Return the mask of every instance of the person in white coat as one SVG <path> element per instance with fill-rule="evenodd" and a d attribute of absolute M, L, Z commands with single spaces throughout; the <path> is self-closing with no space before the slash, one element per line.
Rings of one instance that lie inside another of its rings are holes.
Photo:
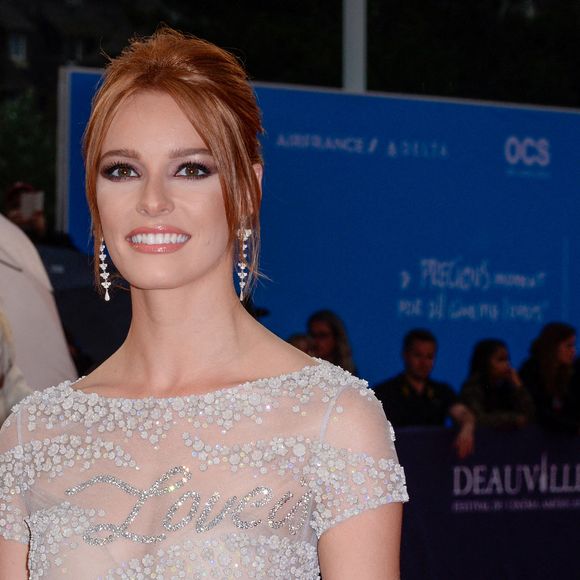
<path fill-rule="evenodd" d="M 15 361 L 16 366 L 20 369 L 27 384 L 34 389 L 42 389 L 75 378 L 77 374 L 67 345 L 54 298 L 50 281 L 36 248 L 23 232 L 6 218 L 0 214 L 0 306 L 11 327 Z"/>

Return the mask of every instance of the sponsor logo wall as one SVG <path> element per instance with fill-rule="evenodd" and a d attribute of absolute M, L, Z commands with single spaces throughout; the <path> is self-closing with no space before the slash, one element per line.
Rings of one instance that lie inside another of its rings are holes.
<path fill-rule="evenodd" d="M 267 133 L 263 143 L 266 166 L 263 231 L 264 241 L 263 268 L 272 281 L 257 293 L 258 301 L 273 311 L 269 324 L 284 336 L 301 328 L 310 311 L 329 306 L 345 317 L 359 371 L 372 384 L 400 370 L 400 342 L 405 332 L 416 325 L 430 327 L 441 340 L 435 376 L 459 387 L 465 377 L 473 343 L 482 338 L 496 336 L 508 340 L 516 366 L 524 360 L 530 342 L 545 322 L 556 319 L 579 322 L 579 306 L 572 290 L 580 281 L 579 236 L 575 215 L 580 215 L 580 163 L 575 135 L 580 129 L 580 115 L 575 113 L 503 106 L 264 88 L 257 88 Z"/>
<path fill-rule="evenodd" d="M 263 322 L 282 337 L 303 330 L 308 315 L 318 308 L 332 308 L 345 319 L 359 373 L 373 384 L 400 370 L 400 342 L 405 332 L 416 326 L 430 327 L 441 340 L 435 376 L 458 387 L 465 376 L 472 347 L 477 339 L 494 336 L 508 340 L 516 366 L 525 358 L 530 341 L 546 321 L 557 319 L 580 323 L 580 305 L 573 289 L 580 287 L 579 233 L 580 187 L 580 113 L 478 104 L 346 94 L 256 86 L 266 131 L 263 141 L 265 166 L 261 268 L 268 278 L 256 291 L 256 303 L 271 312 Z M 68 227 L 77 245 L 86 251 L 89 227 L 83 190 L 80 139 L 99 72 L 69 70 L 68 78 L 69 117 Z"/>

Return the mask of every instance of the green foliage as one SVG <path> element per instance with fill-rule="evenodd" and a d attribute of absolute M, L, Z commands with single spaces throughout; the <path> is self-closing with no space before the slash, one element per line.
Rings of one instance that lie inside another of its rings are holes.
<path fill-rule="evenodd" d="M 7 99 L 0 103 L 0 180 L 0 205 L 3 205 L 4 193 L 9 185 L 17 181 L 25 181 L 44 191 L 46 196 L 45 205 L 50 215 L 54 203 L 55 165 L 55 134 L 53 129 L 40 111 L 33 91 L 28 91 L 23 94 L 14 98 Z"/>

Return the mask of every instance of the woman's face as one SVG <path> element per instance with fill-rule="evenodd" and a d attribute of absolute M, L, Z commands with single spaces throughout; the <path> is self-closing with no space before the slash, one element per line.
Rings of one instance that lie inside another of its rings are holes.
<path fill-rule="evenodd" d="M 556 353 L 557 361 L 560 365 L 568 366 L 572 366 L 574 362 L 576 355 L 576 337 L 575 335 L 565 340 L 558 344 Z"/>
<path fill-rule="evenodd" d="M 232 281 L 232 262 L 228 239 L 228 226 L 220 182 L 215 161 L 198 133 L 172 98 L 164 92 L 140 92 L 128 99 L 118 110 L 104 139 L 97 180 L 97 201 L 106 245 L 114 263 L 126 280 L 134 287 L 144 289 L 162 289 L 177 288 L 201 279 L 209 280 L 213 275 L 222 276 L 224 280 Z"/>
<path fill-rule="evenodd" d="M 500 347 L 494 352 L 489 361 L 489 377 L 491 381 L 500 381 L 509 379 L 511 375 L 511 367 L 509 354 L 506 348 Z"/>
<path fill-rule="evenodd" d="M 314 345 L 314 351 L 317 356 L 325 360 L 332 356 L 336 347 L 336 341 L 332 329 L 329 324 L 323 321 L 313 321 L 310 326 L 310 336 L 312 337 Z"/>

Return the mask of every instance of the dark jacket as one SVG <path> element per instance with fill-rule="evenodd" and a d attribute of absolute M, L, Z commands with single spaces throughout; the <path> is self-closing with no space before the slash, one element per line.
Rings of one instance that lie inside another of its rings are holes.
<path fill-rule="evenodd" d="M 408 382 L 404 373 L 401 374 L 375 386 L 374 390 L 377 397 L 382 403 L 386 416 L 394 427 L 399 427 L 421 425 L 444 425 L 445 421 L 449 414 L 449 409 L 458 402 L 458 397 L 454 390 L 447 384 L 431 380 L 428 380 L 422 393 L 418 393 Z"/>
<path fill-rule="evenodd" d="M 577 377 L 572 376 L 569 382 L 561 387 L 558 393 L 553 393 L 549 391 L 540 371 L 538 363 L 534 359 L 530 359 L 525 362 L 520 371 L 520 377 L 528 390 L 534 402 L 536 420 L 539 425 L 549 430 L 573 434 L 580 434 L 580 385 Z"/>
<path fill-rule="evenodd" d="M 515 428 L 523 426 L 520 421 L 530 422 L 533 417 L 533 403 L 531 397 L 525 387 L 519 387 L 508 380 L 497 384 L 486 384 L 482 377 L 477 374 L 471 376 L 463 385 L 461 391 L 461 400 L 473 413 L 478 425 L 506 429 Z"/>

